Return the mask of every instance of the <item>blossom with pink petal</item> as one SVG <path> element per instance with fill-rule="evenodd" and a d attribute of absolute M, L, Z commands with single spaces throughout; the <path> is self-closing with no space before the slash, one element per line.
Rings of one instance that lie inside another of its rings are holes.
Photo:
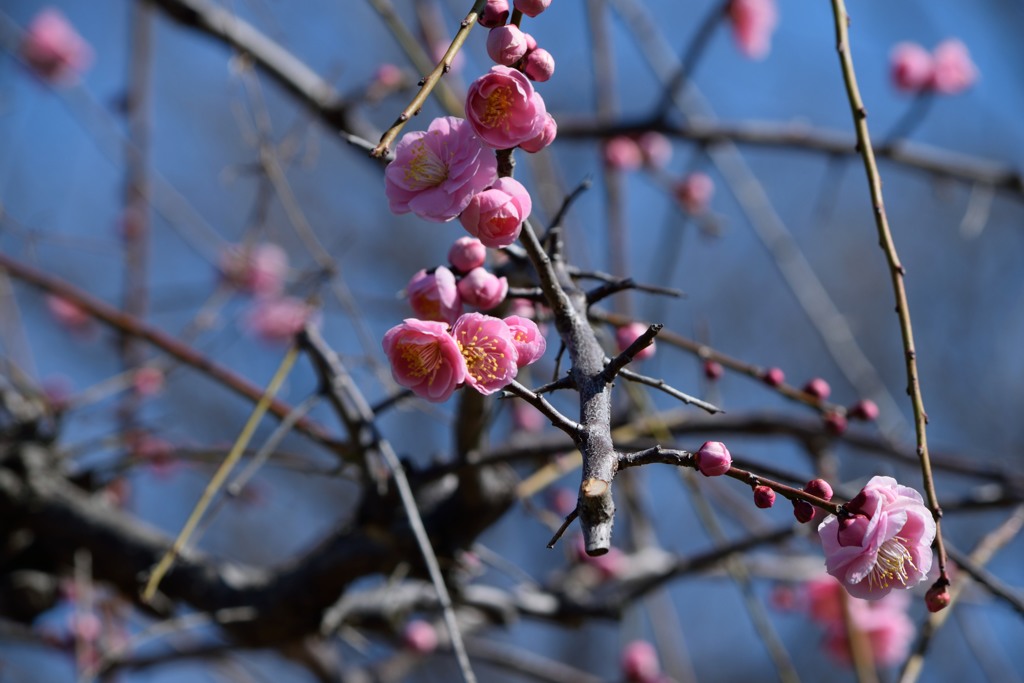
<path fill-rule="evenodd" d="M 480 240 L 472 237 L 461 237 L 455 241 L 448 253 L 448 259 L 452 266 L 459 271 L 465 273 L 484 265 L 486 258 L 486 248 Z"/>
<path fill-rule="evenodd" d="M 555 61 L 552 55 L 546 50 L 542 48 L 537 48 L 527 52 L 523 66 L 523 69 L 529 79 L 539 82 L 546 82 L 553 76 L 555 69 Z"/>
<path fill-rule="evenodd" d="M 83 72 L 92 62 L 92 50 L 60 11 L 50 8 L 41 11 L 28 26 L 20 48 L 21 56 L 37 75 L 50 82 L 73 82 L 77 74 Z"/>
<path fill-rule="evenodd" d="M 493 183 L 497 177 L 496 157 L 485 149 L 466 120 L 453 117 L 441 117 L 433 120 L 427 130 L 405 134 L 395 149 L 395 160 L 390 163 L 385 171 L 385 190 L 391 211 L 400 214 L 411 212 L 428 221 L 445 222 L 453 219 L 466 208 L 472 197 Z"/>
<path fill-rule="evenodd" d="M 517 350 L 518 358 L 517 363 L 520 368 L 530 364 L 541 358 L 546 350 L 546 341 L 539 328 L 533 320 L 516 315 L 512 315 L 503 319 L 512 333 L 512 338 Z"/>
<path fill-rule="evenodd" d="M 932 564 L 931 544 L 936 534 L 935 523 L 920 494 L 911 488 L 900 485 L 891 477 L 877 476 L 872 478 L 864 488 L 845 508 L 854 516 L 840 520 L 834 515 L 827 516 L 818 529 L 826 559 L 827 571 L 839 580 L 853 597 L 877 599 L 887 594 L 894 588 L 910 588 L 924 580 Z"/>
<path fill-rule="evenodd" d="M 480 266 L 472 270 L 458 282 L 458 291 L 464 303 L 485 311 L 495 308 L 505 299 L 508 291 L 508 283 L 506 278 L 496 276 Z"/>
<path fill-rule="evenodd" d="M 616 341 L 619 354 L 624 352 L 635 340 L 648 330 L 648 326 L 642 323 L 636 322 L 616 328 Z M 650 344 L 634 356 L 633 360 L 643 360 L 652 357 L 656 351 L 655 341 Z"/>
<path fill-rule="evenodd" d="M 488 34 L 486 42 L 486 49 L 489 57 L 498 64 L 506 66 L 512 66 L 523 58 L 527 52 L 527 45 L 525 34 L 514 24 L 493 27 Z"/>
<path fill-rule="evenodd" d="M 414 274 L 407 285 L 406 290 L 410 305 L 416 315 L 421 319 L 452 324 L 463 313 L 463 305 L 453 272 L 442 266 L 437 268 L 431 273 L 421 270 Z"/>
<path fill-rule="evenodd" d="M 504 177 L 498 179 L 490 188 L 475 195 L 460 216 L 461 223 L 470 234 L 480 239 L 485 246 L 495 248 L 506 246 L 513 243 L 520 233 L 522 224 L 529 216 L 532 210 L 532 201 L 528 192 L 519 182 L 512 178 Z"/>
<path fill-rule="evenodd" d="M 448 332 L 448 327 L 444 322 L 407 319 L 400 324 L 390 329 L 385 335 L 382 342 L 383 349 L 390 362 L 393 377 L 398 384 L 411 390 L 419 396 L 433 402 L 442 402 L 448 399 L 455 390 L 467 377 L 467 367 L 458 343 Z"/>
<path fill-rule="evenodd" d="M 643 153 L 636 141 L 631 137 L 619 135 L 610 139 L 605 144 L 603 150 L 605 164 L 613 169 L 627 171 L 639 169 L 643 163 Z"/>
<path fill-rule="evenodd" d="M 289 342 L 312 318 L 314 309 L 303 300 L 295 297 L 266 297 L 257 299 L 246 316 L 245 323 L 247 329 L 266 341 L 276 343 Z"/>
<path fill-rule="evenodd" d="M 465 382 L 484 395 L 489 395 L 507 386 L 515 377 L 518 371 L 517 360 L 517 351 L 508 325 L 501 319 L 478 313 L 471 313 L 461 316 L 451 331 L 464 359 L 466 369 Z"/>
<path fill-rule="evenodd" d="M 535 17 L 545 10 L 550 6 L 552 0 L 513 0 L 514 7 L 527 16 L 531 17 Z"/>
<path fill-rule="evenodd" d="M 706 174 L 694 171 L 678 182 L 673 189 L 676 199 L 687 213 L 693 215 L 698 215 L 706 212 L 715 189 L 713 180 Z"/>
<path fill-rule="evenodd" d="M 932 55 L 923 47 L 918 44 L 909 42 L 903 42 L 895 45 L 890 54 L 890 72 L 893 83 L 898 90 L 909 92 L 920 92 L 930 85 L 934 71 L 934 61 Z"/>
<path fill-rule="evenodd" d="M 554 118 L 550 114 L 546 114 L 544 127 L 541 133 L 535 138 L 520 144 L 520 148 L 525 151 L 531 153 L 535 153 L 551 144 L 557 136 L 557 124 Z"/>
<path fill-rule="evenodd" d="M 957 94 L 971 87 L 976 81 L 978 77 L 978 71 L 972 60 L 965 44 L 958 39 L 947 39 L 934 48 L 933 52 L 934 68 L 931 81 L 931 87 L 936 91 L 943 94 Z"/>
<path fill-rule="evenodd" d="M 403 630 L 402 639 L 404 646 L 418 654 L 429 654 L 438 648 L 438 637 L 437 632 L 433 625 L 422 620 L 415 619 L 408 622 Z"/>
<path fill-rule="evenodd" d="M 485 28 L 494 28 L 505 24 L 509 18 L 510 12 L 509 4 L 508 0 L 487 0 L 477 22 Z"/>
<path fill-rule="evenodd" d="M 731 454 L 726 446 L 720 442 L 709 441 L 704 443 L 695 454 L 695 460 L 698 470 L 705 476 L 721 476 L 731 469 L 732 460 Z"/>
<path fill-rule="evenodd" d="M 672 156 L 673 150 L 671 141 L 664 135 L 655 131 L 649 131 L 642 134 L 637 138 L 636 142 L 641 151 L 644 163 L 648 166 L 654 168 L 662 168 L 668 163 Z"/>
<path fill-rule="evenodd" d="M 497 149 L 513 148 L 536 137 L 542 132 L 545 121 L 546 108 L 542 97 L 534 89 L 530 80 L 521 72 L 505 66 L 498 65 L 491 68 L 490 72 L 477 79 L 469 88 L 465 108 L 467 119 L 473 130 L 485 144 Z"/>
<path fill-rule="evenodd" d="M 288 253 L 276 243 L 263 242 L 250 246 L 229 246 L 221 255 L 220 269 L 225 279 L 232 284 L 249 293 L 261 296 L 279 295 L 283 290 L 289 266 Z"/>
<path fill-rule="evenodd" d="M 770 50 L 771 38 L 777 24 L 778 18 L 775 0 L 731 0 L 727 12 L 731 23 L 734 39 L 741 52 L 749 58 L 757 60 L 764 59 Z"/>

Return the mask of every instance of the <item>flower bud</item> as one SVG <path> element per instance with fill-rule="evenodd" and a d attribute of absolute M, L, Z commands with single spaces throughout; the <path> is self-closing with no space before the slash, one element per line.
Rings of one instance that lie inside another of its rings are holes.
<path fill-rule="evenodd" d="M 819 478 L 809 481 L 806 485 L 803 490 L 807 493 L 823 499 L 823 500 L 830 501 L 833 496 L 833 488 L 824 480 Z"/>
<path fill-rule="evenodd" d="M 637 143 L 642 153 L 645 165 L 654 168 L 663 168 L 671 158 L 673 150 L 671 141 L 664 135 L 655 131 L 649 131 L 640 135 L 637 139 Z"/>
<path fill-rule="evenodd" d="M 974 84 L 978 77 L 978 73 L 966 46 L 960 41 L 956 39 L 948 39 L 939 44 L 933 51 L 934 67 L 930 85 L 935 91 L 944 94 L 956 94 L 965 90 Z"/>
<path fill-rule="evenodd" d="M 616 340 L 619 353 L 623 352 L 639 337 L 648 330 L 648 326 L 641 323 L 636 322 L 617 328 L 616 333 Z M 656 353 L 655 344 L 652 340 L 652 343 L 643 349 L 634 356 L 634 360 L 643 360 L 651 357 Z"/>
<path fill-rule="evenodd" d="M 706 378 L 711 381 L 716 381 L 722 377 L 724 370 L 721 364 L 712 360 L 706 360 L 703 365 L 703 371 Z"/>
<path fill-rule="evenodd" d="M 819 400 L 823 401 L 827 399 L 832 391 L 827 381 L 821 378 L 812 378 L 803 388 L 804 392 Z"/>
<path fill-rule="evenodd" d="M 449 263 L 458 271 L 465 273 L 484 265 L 486 258 L 486 247 L 478 239 L 471 237 L 462 237 L 457 239 L 450 249 L 448 255 Z"/>
<path fill-rule="evenodd" d="M 688 214 L 695 215 L 706 213 L 711 199 L 714 193 L 714 184 L 711 178 L 702 172 L 694 172 L 689 174 L 675 185 L 674 190 L 675 197 L 682 207 Z"/>
<path fill-rule="evenodd" d="M 654 683 L 660 675 L 661 671 L 656 650 L 652 644 L 643 640 L 636 640 L 629 643 L 623 648 L 621 656 L 621 668 L 626 680 L 630 683 Z"/>
<path fill-rule="evenodd" d="M 508 0 L 487 0 L 486 4 L 479 17 L 478 23 L 485 28 L 493 28 L 504 25 L 509 18 L 510 12 Z"/>
<path fill-rule="evenodd" d="M 639 169 L 643 162 L 643 155 L 638 145 L 632 138 L 624 136 L 618 136 L 610 139 L 604 144 L 604 160 L 606 165 L 614 169 L 626 171 Z"/>
<path fill-rule="evenodd" d="M 555 120 L 550 114 L 546 114 L 546 118 L 544 127 L 541 133 L 536 137 L 526 142 L 520 144 L 520 148 L 529 153 L 535 153 L 551 144 L 557 136 L 557 125 Z"/>
<path fill-rule="evenodd" d="M 777 387 L 783 384 L 785 380 L 785 374 L 779 367 L 771 367 L 764 371 L 761 378 L 766 384 L 773 387 Z"/>
<path fill-rule="evenodd" d="M 848 421 L 845 415 L 835 411 L 829 411 L 823 418 L 825 428 L 828 433 L 836 436 L 840 436 L 847 430 Z"/>
<path fill-rule="evenodd" d="M 695 455 L 695 461 L 700 472 L 705 476 L 719 476 L 726 473 L 730 469 L 732 461 L 731 455 L 726 446 L 720 442 L 705 442 Z"/>
<path fill-rule="evenodd" d="M 876 403 L 869 399 L 860 400 L 846 411 L 849 418 L 861 420 L 870 422 L 875 421 L 878 417 L 880 412 Z"/>
<path fill-rule="evenodd" d="M 493 248 L 507 246 L 513 243 L 520 233 L 522 224 L 529 216 L 532 210 L 532 201 L 527 190 L 517 181 L 511 178 L 504 177 L 498 179 L 491 188 L 474 195 L 460 217 L 460 221 L 465 229 L 472 235 L 479 238 L 484 245 Z"/>
<path fill-rule="evenodd" d="M 549 7 L 551 0 L 513 0 L 515 9 L 530 17 L 535 17 Z"/>
<path fill-rule="evenodd" d="M 897 89 L 908 92 L 918 92 L 924 89 L 930 84 L 934 70 L 934 62 L 932 56 L 921 46 L 914 43 L 904 42 L 896 45 L 890 54 L 890 73 L 892 81 Z"/>
<path fill-rule="evenodd" d="M 552 77 L 555 70 L 555 61 L 552 56 L 548 51 L 541 48 L 530 50 L 526 55 L 523 68 L 528 78 L 534 81 L 543 82 L 547 81 Z"/>
<path fill-rule="evenodd" d="M 437 648 L 438 642 L 438 636 L 436 630 L 433 625 L 421 620 L 412 620 L 407 623 L 402 635 L 402 642 L 406 648 L 418 654 L 430 654 Z"/>
<path fill-rule="evenodd" d="M 505 277 L 498 277 L 481 267 L 472 270 L 458 282 L 458 291 L 461 298 L 464 303 L 484 311 L 492 309 L 499 305 L 504 299 L 508 291 L 508 283 Z"/>
<path fill-rule="evenodd" d="M 486 47 L 489 57 L 495 62 L 504 66 L 512 66 L 526 55 L 527 45 L 523 32 L 516 25 L 504 25 L 491 29 L 486 40 Z"/>
<path fill-rule="evenodd" d="M 811 504 L 801 500 L 793 501 L 794 515 L 798 522 L 802 523 L 806 523 L 812 520 L 815 515 L 815 509 Z"/>
<path fill-rule="evenodd" d="M 948 607 L 951 601 L 951 597 L 947 584 L 940 579 L 930 587 L 925 596 L 926 605 L 929 612 L 936 613 Z"/>
<path fill-rule="evenodd" d="M 775 492 L 767 486 L 761 485 L 755 486 L 753 492 L 755 505 L 759 508 L 765 509 L 773 506 L 776 496 Z"/>

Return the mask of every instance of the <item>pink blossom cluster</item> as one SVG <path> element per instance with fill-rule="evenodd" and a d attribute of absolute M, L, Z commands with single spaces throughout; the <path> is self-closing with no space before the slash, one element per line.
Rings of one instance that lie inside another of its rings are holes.
<path fill-rule="evenodd" d="M 518 369 L 538 360 L 546 349 L 546 343 L 534 321 L 513 316 L 504 320 L 479 313 L 468 313 L 459 317 L 451 327 L 441 321 L 427 321 L 411 318 L 392 328 L 385 334 L 382 345 L 390 364 L 395 382 L 432 402 L 444 402 L 460 385 L 467 384 L 483 394 L 489 395 L 507 386 L 516 376 Z"/>
<path fill-rule="evenodd" d="M 892 477 L 876 476 L 845 506 L 850 515 L 841 519 L 831 514 L 818 527 L 829 575 L 836 577 L 853 597 L 878 599 L 890 593 L 893 589 L 914 587 L 925 579 L 932 563 L 931 545 L 936 535 L 936 526 L 932 515 L 916 490 L 901 485 Z"/>
<path fill-rule="evenodd" d="M 604 145 L 603 152 L 605 164 L 611 168 L 624 171 L 630 171 L 645 167 L 652 169 L 659 169 L 665 167 L 671 158 L 673 150 L 671 141 L 662 134 L 655 131 L 648 131 L 636 137 L 621 135 L 610 138 Z"/>
<path fill-rule="evenodd" d="M 892 81 L 896 88 L 902 91 L 917 93 L 932 92 L 951 95 L 960 93 L 972 86 L 978 78 L 978 72 L 964 43 L 956 39 L 947 39 L 937 45 L 931 53 L 919 44 L 908 42 L 898 43 L 890 53 L 890 69 Z"/>
<path fill-rule="evenodd" d="M 61 12 L 55 9 L 48 8 L 41 11 L 28 26 L 20 47 L 21 56 L 32 70 L 41 78 L 52 83 L 66 83 L 73 82 L 78 74 L 87 69 L 92 60 L 92 50 Z"/>
<path fill-rule="evenodd" d="M 538 46 L 537 40 L 514 24 L 499 24 L 490 29 L 485 47 L 489 56 L 497 64 L 509 67 L 519 65 L 523 73 L 531 80 L 544 83 L 554 75 L 555 61 L 550 52 Z"/>
<path fill-rule="evenodd" d="M 452 324 L 463 314 L 465 305 L 485 312 L 494 309 L 504 301 L 508 292 L 507 278 L 496 276 L 485 268 L 486 247 L 480 240 L 472 237 L 463 237 L 455 242 L 449 252 L 450 269 L 442 265 L 429 271 L 421 270 L 413 275 L 405 289 L 413 312 L 421 319 Z"/>

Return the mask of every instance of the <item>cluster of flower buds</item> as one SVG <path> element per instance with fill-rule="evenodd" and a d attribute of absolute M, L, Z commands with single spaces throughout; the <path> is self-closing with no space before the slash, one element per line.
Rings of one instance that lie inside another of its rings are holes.
<path fill-rule="evenodd" d="M 890 55 L 890 70 L 893 83 L 897 89 L 905 92 L 920 93 L 931 92 L 950 95 L 960 93 L 972 86 L 978 78 L 978 70 L 971 59 L 968 49 L 960 40 L 948 39 L 940 43 L 931 53 L 919 44 L 908 42 L 899 43 L 893 49 Z"/>
<path fill-rule="evenodd" d="M 455 242 L 449 252 L 449 259 L 452 269 L 440 266 L 430 271 L 420 270 L 412 276 L 406 288 L 410 305 L 417 318 L 454 324 L 464 311 L 464 305 L 483 311 L 493 310 L 505 300 L 508 290 L 507 278 L 496 276 L 485 268 L 486 248 L 479 239 L 464 236 Z"/>

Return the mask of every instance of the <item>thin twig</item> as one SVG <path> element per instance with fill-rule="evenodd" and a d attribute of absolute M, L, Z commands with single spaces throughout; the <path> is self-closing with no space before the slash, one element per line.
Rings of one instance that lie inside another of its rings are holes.
<path fill-rule="evenodd" d="M 530 390 L 518 382 L 514 380 L 503 390 L 509 394 L 519 397 L 534 407 L 548 418 L 552 425 L 563 431 L 575 441 L 579 439 L 579 432 L 581 425 L 565 417 L 541 395 Z"/>
<path fill-rule="evenodd" d="M 565 518 L 546 546 L 549 549 L 554 548 L 558 541 L 564 534 L 573 521 L 577 520 L 578 514 L 578 509 L 574 508 Z"/>
<path fill-rule="evenodd" d="M 715 414 L 724 413 L 724 410 L 708 402 L 685 393 L 667 384 L 664 380 L 643 375 L 625 368 L 618 372 L 618 375 L 628 380 L 655 388 L 687 404 L 696 406 L 711 414 Z"/>
<path fill-rule="evenodd" d="M 650 324 L 647 330 L 639 336 L 622 352 L 608 362 L 600 378 L 607 383 L 611 383 L 617 374 L 640 353 L 654 342 L 655 338 L 664 327 L 661 323 Z"/>

